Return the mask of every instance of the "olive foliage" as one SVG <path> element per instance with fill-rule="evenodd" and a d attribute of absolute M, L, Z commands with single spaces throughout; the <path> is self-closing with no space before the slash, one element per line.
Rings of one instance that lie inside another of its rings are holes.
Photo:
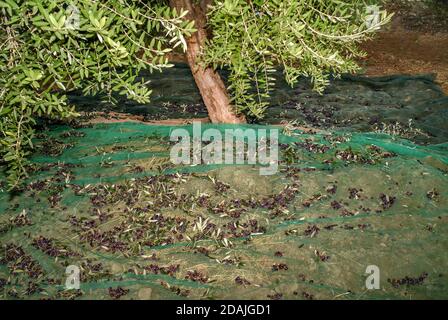
<path fill-rule="evenodd" d="M 329 82 L 329 76 L 359 70 L 355 59 L 366 55 L 357 46 L 360 42 L 368 39 L 393 17 L 371 1 L 347 0 L 255 0 L 251 1 L 241 0 L 226 0 L 215 4 L 209 14 L 209 24 L 212 31 L 212 36 L 206 51 L 205 62 L 216 67 L 227 67 L 230 71 L 229 81 L 232 98 L 239 109 L 256 118 L 261 118 L 267 106 L 269 94 L 274 89 L 275 79 L 271 76 L 277 66 L 282 66 L 286 81 L 293 86 L 300 75 L 311 78 L 315 91 L 322 92 Z"/>
<path fill-rule="evenodd" d="M 165 55 L 177 46 L 186 48 L 185 37 L 190 35 L 194 30 L 192 22 L 182 19 L 186 12 L 179 12 L 157 1 L 93 0 L 79 0 L 70 2 L 59 0 L 0 0 L 0 140 L 0 152 L 4 161 L 8 164 L 7 174 L 9 184 L 14 187 L 26 173 L 27 163 L 26 159 L 32 147 L 33 128 L 38 117 L 64 119 L 77 116 L 73 106 L 68 105 L 65 93 L 70 90 L 81 89 L 88 95 L 102 93 L 112 102 L 114 92 L 141 103 L 148 102 L 151 91 L 144 80 L 137 82 L 136 78 L 142 69 L 159 70 L 170 66 Z"/>

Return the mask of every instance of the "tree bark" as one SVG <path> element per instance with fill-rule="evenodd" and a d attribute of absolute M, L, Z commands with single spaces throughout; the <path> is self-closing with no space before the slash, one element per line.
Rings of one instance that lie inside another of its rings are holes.
<path fill-rule="evenodd" d="M 186 57 L 197 86 L 208 111 L 209 118 L 214 123 L 241 123 L 245 122 L 244 116 L 236 114 L 232 105 L 225 85 L 219 74 L 210 67 L 202 67 L 198 62 L 207 38 L 206 23 L 206 6 L 209 2 L 208 0 L 202 1 L 201 5 L 193 5 L 191 0 L 170 0 L 170 6 L 180 11 L 181 9 L 189 11 L 185 18 L 189 20 L 194 20 L 196 32 L 186 40 L 187 44 L 187 48 Z"/>

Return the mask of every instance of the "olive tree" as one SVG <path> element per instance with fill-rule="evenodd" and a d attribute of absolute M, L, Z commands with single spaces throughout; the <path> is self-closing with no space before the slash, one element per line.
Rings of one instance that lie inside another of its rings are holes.
<path fill-rule="evenodd" d="M 260 119 L 268 105 L 268 98 L 275 81 L 272 74 L 276 68 L 281 68 L 288 83 L 293 85 L 300 76 L 309 76 L 318 92 L 328 84 L 329 75 L 357 71 L 356 59 L 365 54 L 356 47 L 358 43 L 370 37 L 391 18 L 385 11 L 378 10 L 372 14 L 363 0 L 172 0 L 0 0 L 0 153 L 7 166 L 8 183 L 14 187 L 27 172 L 26 158 L 32 147 L 33 127 L 39 117 L 64 119 L 76 116 L 76 110 L 67 103 L 66 91 L 82 89 L 85 94 L 103 93 L 113 103 L 115 92 L 139 102 L 148 102 L 151 94 L 150 85 L 144 80 L 136 81 L 141 70 L 161 71 L 171 66 L 166 55 L 175 50 L 182 50 L 185 54 L 212 123 L 237 123 L 245 121 L 245 115 Z M 231 72 L 226 85 L 217 70 L 224 67 Z"/>

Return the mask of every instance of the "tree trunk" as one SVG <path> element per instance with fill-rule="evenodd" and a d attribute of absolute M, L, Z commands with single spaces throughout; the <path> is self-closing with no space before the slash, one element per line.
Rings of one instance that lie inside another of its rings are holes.
<path fill-rule="evenodd" d="M 199 59 L 204 45 L 207 38 L 207 33 L 205 28 L 206 20 L 205 7 L 209 1 L 202 1 L 202 5 L 193 5 L 191 0 L 170 0 L 170 6 L 180 11 L 180 9 L 189 10 L 185 18 L 189 20 L 194 20 L 196 32 L 186 40 L 188 48 L 187 47 L 186 57 L 194 78 L 203 100 L 207 108 L 210 120 L 214 123 L 240 123 L 245 122 L 244 116 L 237 116 L 232 105 L 225 85 L 219 74 L 210 67 L 205 68 L 199 65 Z"/>

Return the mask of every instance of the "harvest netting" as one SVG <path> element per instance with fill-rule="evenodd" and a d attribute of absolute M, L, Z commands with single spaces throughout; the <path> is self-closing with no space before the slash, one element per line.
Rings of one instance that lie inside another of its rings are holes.
<path fill-rule="evenodd" d="M 429 143 L 433 144 L 447 142 L 448 132 L 445 121 L 448 117 L 448 97 L 434 81 L 434 75 L 422 75 L 418 76 L 398 75 L 379 77 L 370 77 L 342 75 L 340 79 L 334 79 L 322 95 L 315 92 L 307 79 L 301 78 L 293 89 L 289 87 L 279 71 L 273 75 L 276 79 L 276 86 L 271 95 L 271 107 L 267 109 L 266 117 L 256 122 L 266 124 L 279 123 L 283 120 L 294 121 L 298 124 L 319 128 L 365 132 L 380 131 L 386 133 L 404 133 L 406 138 L 419 143 Z M 192 78 L 189 66 L 179 64 L 161 73 L 145 75 L 145 79 L 151 79 L 152 99 L 151 104 L 139 104 L 123 99 L 116 107 L 98 103 L 98 97 L 88 97 L 75 93 L 70 94 L 70 99 L 87 118 L 95 117 L 98 111 L 110 112 L 114 111 L 139 116 L 142 121 L 156 121 L 177 118 L 207 118 L 207 111 Z M 224 70 L 221 75 L 226 78 L 227 74 Z"/>
<path fill-rule="evenodd" d="M 293 126 L 245 125 L 237 128 L 279 129 L 280 162 L 277 175 L 261 176 L 257 165 L 173 165 L 170 161 L 170 132 L 177 127 L 150 125 L 132 122 L 100 124 L 52 125 L 37 135 L 35 152 L 32 158 L 33 170 L 22 192 L 8 193 L 4 184 L 0 197 L 0 292 L 2 298 L 107 299 L 217 299 L 221 298 L 262 299 L 393 299 L 446 298 L 448 291 L 447 265 L 448 149 L 444 127 L 428 117 L 446 113 L 446 98 L 439 90 L 419 90 L 428 99 L 404 99 L 400 107 L 388 106 L 396 117 L 418 113 L 409 111 L 419 105 L 431 110 L 416 120 L 415 127 L 404 129 L 393 123 L 370 133 L 355 132 L 367 128 L 370 115 L 350 118 L 364 128 L 342 129 L 343 125 L 353 128 L 348 122 L 321 123 L 320 130 L 302 131 Z M 359 87 L 358 96 L 383 95 L 385 101 L 397 94 L 394 79 L 381 79 L 383 87 L 345 79 L 331 87 L 343 98 L 343 85 Z M 65 290 L 66 268 L 71 264 L 81 269 L 80 290 Z M 370 265 L 378 266 L 381 272 L 381 290 L 366 290 L 366 268 Z M 399 85 L 405 88 L 409 85 L 436 88 L 429 78 L 407 79 Z M 202 130 L 213 128 L 223 131 L 237 126 L 202 124 Z M 418 144 L 387 133 L 412 134 Z M 376 103 L 371 108 L 387 110 L 386 104 Z M 266 122 L 274 122 L 275 107 Z M 320 98 L 305 100 L 330 99 L 330 92 Z M 339 100 L 338 115 L 345 110 Z M 380 124 L 390 113 L 382 112 Z M 353 96 L 352 106 L 362 103 Z M 192 131 L 192 125 L 184 125 L 185 129 Z M 296 102 L 307 97 L 295 97 Z"/>

